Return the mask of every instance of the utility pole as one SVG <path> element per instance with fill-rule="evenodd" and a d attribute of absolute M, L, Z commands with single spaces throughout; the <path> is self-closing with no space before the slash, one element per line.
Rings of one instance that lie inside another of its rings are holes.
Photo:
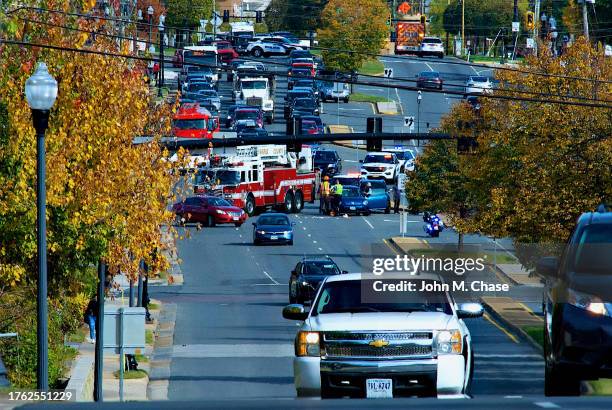
<path fill-rule="evenodd" d="M 536 0 L 535 4 L 534 15 L 534 30 L 533 35 L 535 42 L 534 40 L 535 54 L 537 57 L 538 53 L 538 38 L 539 30 L 540 12 L 540 8 L 541 0 Z"/>
<path fill-rule="evenodd" d="M 518 4 L 518 0 L 514 0 L 514 9 L 513 24 L 519 24 Z M 514 37 L 514 45 L 512 53 L 512 58 L 514 61 L 516 54 L 516 48 L 520 29 L 515 32 Z"/>
<path fill-rule="evenodd" d="M 465 0 L 461 0 L 462 6 L 462 11 L 461 28 L 462 32 L 461 33 L 461 49 L 462 47 L 461 54 L 464 55 L 465 53 Z"/>
<path fill-rule="evenodd" d="M 587 4 L 587 0 L 582 0 L 582 9 L 583 17 L 584 35 L 587 40 L 589 40 L 589 34 L 588 17 Z"/>

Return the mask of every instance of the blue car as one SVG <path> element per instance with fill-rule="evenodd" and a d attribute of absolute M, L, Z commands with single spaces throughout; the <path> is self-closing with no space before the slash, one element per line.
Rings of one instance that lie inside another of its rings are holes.
<path fill-rule="evenodd" d="M 266 243 L 275 243 L 293 245 L 293 238 L 294 232 L 293 227 L 295 223 L 290 221 L 286 214 L 278 213 L 267 213 L 260 216 L 253 224 L 253 241 L 255 245 L 258 245 Z"/>
<path fill-rule="evenodd" d="M 365 215 L 369 215 L 370 211 L 368 207 L 368 200 L 362 193 L 358 186 L 344 186 L 342 194 L 338 208 L 340 213 L 347 213 L 345 214 L 353 213 L 357 215 L 363 214 Z"/>
<path fill-rule="evenodd" d="M 390 205 L 390 198 L 389 194 L 387 190 L 387 186 L 384 180 L 362 180 L 360 184 L 361 191 L 364 192 L 366 191 L 366 184 L 371 183 L 369 195 L 367 195 L 368 205 L 369 210 L 383 211 L 387 214 L 390 213 L 391 206 Z"/>

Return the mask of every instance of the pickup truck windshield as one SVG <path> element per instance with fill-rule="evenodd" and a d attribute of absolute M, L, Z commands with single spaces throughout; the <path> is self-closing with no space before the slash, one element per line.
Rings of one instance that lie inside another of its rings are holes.
<path fill-rule="evenodd" d="M 348 281 L 340 281 L 326 282 L 317 300 L 313 304 L 312 317 L 320 314 L 347 313 L 388 312 L 440 312 L 451 315 L 452 311 L 449 300 L 445 293 L 441 292 L 410 292 L 411 303 L 399 303 L 395 302 L 387 303 L 372 303 L 362 301 L 362 282 L 359 280 L 352 280 Z"/>
<path fill-rule="evenodd" d="M 267 82 L 265 81 L 243 81 L 242 84 L 242 89 L 245 90 L 265 90 L 267 87 Z"/>
<path fill-rule="evenodd" d="M 174 128 L 181 130 L 193 130 L 191 129 L 203 130 L 207 129 L 206 123 L 206 119 L 178 119 L 173 122 Z"/>

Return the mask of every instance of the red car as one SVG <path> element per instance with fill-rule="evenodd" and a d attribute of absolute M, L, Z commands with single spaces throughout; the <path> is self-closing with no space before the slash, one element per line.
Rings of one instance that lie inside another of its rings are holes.
<path fill-rule="evenodd" d="M 239 54 L 232 48 L 225 48 L 227 49 L 222 49 L 218 50 L 218 58 L 222 65 L 226 65 L 230 64 L 233 60 L 239 57 Z"/>
<path fill-rule="evenodd" d="M 233 205 L 225 199 L 213 196 L 196 196 L 187 198 L 185 201 L 177 203 L 173 205 L 173 211 L 176 215 L 180 223 L 193 222 L 202 222 L 206 226 L 213 227 L 219 224 L 233 224 L 238 228 L 247 220 L 247 214 L 241 209 Z"/>

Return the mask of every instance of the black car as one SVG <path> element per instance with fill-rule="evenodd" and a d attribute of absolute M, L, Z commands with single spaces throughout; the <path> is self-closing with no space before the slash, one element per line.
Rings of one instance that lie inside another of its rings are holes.
<path fill-rule="evenodd" d="M 291 107 L 295 99 L 300 98 L 315 98 L 315 94 L 311 91 L 301 90 L 291 90 L 287 92 L 287 93 L 284 99 L 285 100 L 284 107 L 284 118 L 286 119 L 290 118 L 291 111 Z"/>
<path fill-rule="evenodd" d="M 314 115 L 318 116 L 320 111 L 316 99 L 310 97 L 305 98 L 298 98 L 294 99 L 290 107 L 290 118 L 301 116 L 310 115 Z"/>
<path fill-rule="evenodd" d="M 545 281 L 543 301 L 544 327 L 545 394 L 549 396 L 564 395 L 580 395 L 581 380 L 595 380 L 599 378 L 612 378 L 612 211 L 601 204 L 597 212 L 590 212 L 581 215 L 560 257 L 546 257 L 539 260 L 536 269 Z"/>
<path fill-rule="evenodd" d="M 341 159 L 336 150 L 324 150 L 320 149 L 315 152 L 314 157 L 314 167 L 320 169 L 323 176 L 327 175 L 331 176 L 340 173 L 342 169 L 342 164 Z"/>
<path fill-rule="evenodd" d="M 336 264 L 331 258 L 303 258 L 296 266 L 291 273 L 289 284 L 289 302 L 302 304 L 306 301 L 312 301 L 320 284 L 327 276 L 348 273 L 347 271 L 341 271 Z"/>
<path fill-rule="evenodd" d="M 297 80 L 307 78 L 311 78 L 312 80 L 313 75 L 313 71 L 308 68 L 291 68 L 288 72 L 288 89 L 290 90 L 294 87 Z"/>

